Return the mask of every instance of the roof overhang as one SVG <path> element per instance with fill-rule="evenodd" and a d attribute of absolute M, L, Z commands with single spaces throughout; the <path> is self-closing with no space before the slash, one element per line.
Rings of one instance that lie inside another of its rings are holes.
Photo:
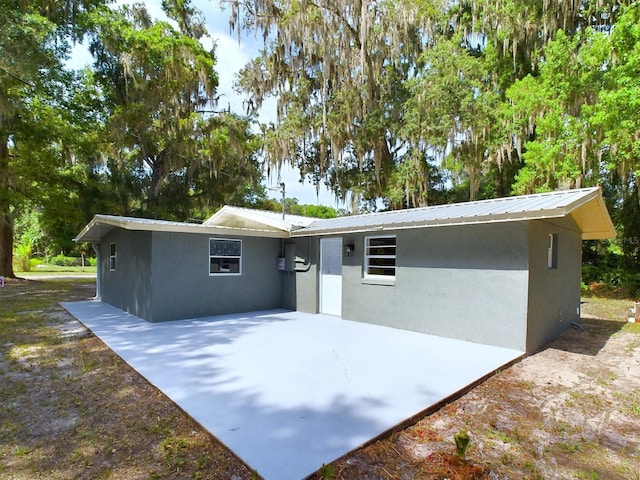
<path fill-rule="evenodd" d="M 278 229 L 222 226 L 177 222 L 171 222 L 147 219 L 101 215 L 97 214 L 73 240 L 79 242 L 98 242 L 110 231 L 114 228 L 121 228 L 126 230 L 139 231 L 186 233 L 200 233 L 216 235 L 234 235 L 279 238 L 288 238 L 290 233 Z"/>
<path fill-rule="evenodd" d="M 388 211 L 389 217 L 384 218 L 375 214 L 360 216 L 356 221 L 343 223 L 328 221 L 315 222 L 307 229 L 301 229 L 291 233 L 293 237 L 338 235 L 349 233 L 380 232 L 406 229 L 498 223 L 521 221 L 558 219 L 570 216 L 577 224 L 583 240 L 595 240 L 615 237 L 616 233 L 599 188 L 596 187 L 565 192 L 575 200 L 568 202 L 555 202 L 558 204 L 539 208 L 534 204 L 544 198 L 544 194 L 506 198 L 484 201 L 426 207 L 422 210 L 434 212 L 441 209 L 442 214 L 411 217 L 406 221 L 399 220 L 403 217 Z M 511 200 L 522 201 L 523 209 L 513 208 L 496 209 L 492 208 L 496 203 L 505 203 Z M 368 217 L 364 222 L 358 220 Z M 454 211 L 458 207 L 460 211 Z"/>
<path fill-rule="evenodd" d="M 595 188 L 593 193 L 584 197 L 581 201 L 578 201 L 568 209 L 568 213 L 574 220 L 580 228 L 583 240 L 598 240 L 616 237 L 616 231 L 603 198 L 600 188 Z"/>
<path fill-rule="evenodd" d="M 309 226 L 318 219 L 309 217 L 303 217 L 295 215 L 287 215 L 283 218 L 282 213 L 230 206 L 223 206 L 220 210 L 203 223 L 207 226 L 220 226 L 236 228 L 247 228 L 251 229 L 288 232 Z"/>
<path fill-rule="evenodd" d="M 277 213 L 236 207 L 224 207 L 202 224 L 177 222 L 104 215 L 96 215 L 74 240 L 78 242 L 98 242 L 113 228 L 141 231 L 196 233 L 281 238 L 337 235 L 349 233 L 375 232 L 444 226 L 466 225 L 567 218 L 573 219 L 584 240 L 614 238 L 616 233 L 599 188 L 593 188 L 554 192 L 457 204 L 441 205 L 416 209 L 395 211 L 323 220 L 305 217 L 289 216 L 284 220 Z"/>

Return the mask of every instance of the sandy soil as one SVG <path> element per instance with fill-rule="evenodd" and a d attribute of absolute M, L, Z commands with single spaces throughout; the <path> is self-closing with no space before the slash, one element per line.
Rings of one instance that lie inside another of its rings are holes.
<path fill-rule="evenodd" d="M 457 479 L 640 479 L 640 324 L 627 324 L 622 321 L 628 302 L 620 302 L 612 307 L 594 299 L 583 304 L 582 329 L 570 329 L 548 347 L 495 375 L 457 400 L 406 429 L 351 454 L 334 465 L 335 479 L 416 479 L 420 478 Z M 456 453 L 454 434 L 466 431 L 472 440 L 463 461 Z"/>

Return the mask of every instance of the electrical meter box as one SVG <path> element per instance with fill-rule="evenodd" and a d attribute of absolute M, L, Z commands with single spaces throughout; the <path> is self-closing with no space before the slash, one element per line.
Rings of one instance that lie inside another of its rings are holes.
<path fill-rule="evenodd" d="M 278 257 L 277 264 L 278 270 L 283 271 L 288 271 L 290 272 L 295 271 L 295 244 L 284 244 L 284 256 Z"/>

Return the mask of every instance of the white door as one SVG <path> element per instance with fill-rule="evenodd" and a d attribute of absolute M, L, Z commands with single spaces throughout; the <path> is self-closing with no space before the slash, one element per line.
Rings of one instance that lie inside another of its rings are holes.
<path fill-rule="evenodd" d="M 320 286 L 319 290 L 320 302 L 320 312 L 332 315 L 341 316 L 342 282 L 342 237 L 337 238 L 322 238 L 320 244 Z"/>

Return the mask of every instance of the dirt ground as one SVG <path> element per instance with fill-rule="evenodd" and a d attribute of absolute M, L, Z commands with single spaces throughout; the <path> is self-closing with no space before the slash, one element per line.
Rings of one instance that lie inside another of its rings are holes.
<path fill-rule="evenodd" d="M 338 479 L 640 479 L 640 325 L 624 322 L 630 301 L 584 299 L 582 329 L 570 329 L 547 348 L 499 372 L 463 396 L 411 426 L 364 447 L 321 469 L 313 478 Z M 0 479 L 259 479 L 249 468 L 83 328 L 59 306 L 57 302 L 89 298 L 95 291 L 93 281 L 69 280 L 11 280 L 0 292 Z M 456 455 L 454 435 L 465 432 L 471 440 L 465 454 Z"/>
<path fill-rule="evenodd" d="M 404 430 L 355 452 L 332 466 L 334 478 L 347 479 L 618 479 L 640 479 L 640 324 L 624 323 L 631 302 L 595 299 L 585 299 L 582 306 L 582 329 L 569 328 L 561 337 L 541 351 L 496 374 L 462 397 Z M 465 431 L 471 439 L 464 461 L 457 456 L 453 435 Z"/>

